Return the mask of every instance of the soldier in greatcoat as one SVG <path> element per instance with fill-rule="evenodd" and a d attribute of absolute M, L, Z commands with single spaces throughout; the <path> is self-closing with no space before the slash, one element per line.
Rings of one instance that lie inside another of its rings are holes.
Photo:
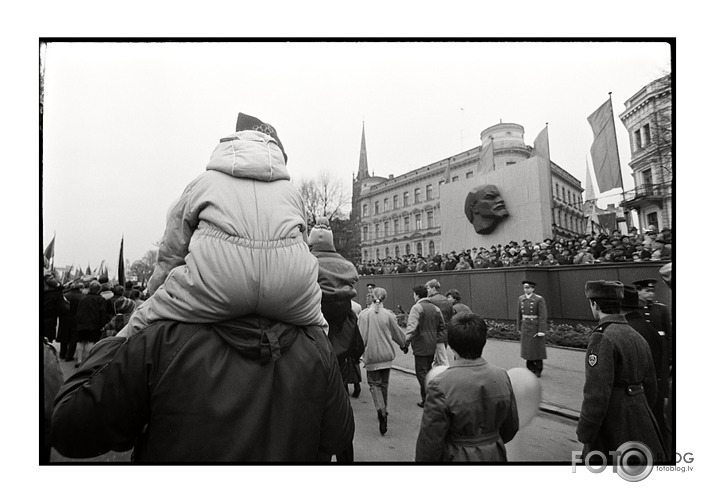
<path fill-rule="evenodd" d="M 538 377 L 541 377 L 543 369 L 543 360 L 547 358 L 545 342 L 545 336 L 547 329 L 547 310 L 544 298 L 534 292 L 535 282 L 528 280 L 523 280 L 524 295 L 519 296 L 516 330 L 521 333 L 521 357 L 526 360 L 526 367 Z"/>
<path fill-rule="evenodd" d="M 590 335 L 586 354 L 584 396 L 577 428 L 577 437 L 584 445 L 584 456 L 593 451 L 599 451 L 607 456 L 626 442 L 641 442 L 649 448 L 655 461 L 664 461 L 665 455 L 655 416 L 651 409 L 657 398 L 656 374 L 649 346 L 643 337 L 631 327 L 620 312 L 624 291 L 623 284 L 618 281 L 588 281 L 585 286 L 586 297 L 590 302 L 593 315 L 600 322 Z"/>
<path fill-rule="evenodd" d="M 653 325 L 663 339 L 663 342 L 666 360 L 669 366 L 672 364 L 672 329 L 671 318 L 669 310 L 667 306 L 655 300 L 655 287 L 658 280 L 652 279 L 643 279 L 633 283 L 638 293 L 639 298 L 644 302 L 641 312 L 646 321 Z"/>
<path fill-rule="evenodd" d="M 658 393 L 656 402 L 653 410 L 662 437 L 664 450 L 670 456 L 670 440 L 669 429 L 666 423 L 664 410 L 668 387 L 668 364 L 664 350 L 663 339 L 653 325 L 647 322 L 640 311 L 643 305 L 635 288 L 630 286 L 624 286 L 624 297 L 621 304 L 621 311 L 629 325 L 637 331 L 648 343 L 655 368 L 657 381 Z"/>

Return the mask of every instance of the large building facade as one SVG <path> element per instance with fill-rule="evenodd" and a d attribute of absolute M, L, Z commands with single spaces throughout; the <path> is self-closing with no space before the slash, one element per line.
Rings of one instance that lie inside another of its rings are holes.
<path fill-rule="evenodd" d="M 442 222 L 447 218 L 465 218 L 463 213 L 458 215 L 445 215 L 439 199 L 445 184 L 479 184 L 479 161 L 484 154 L 493 153 L 493 171 L 513 166 L 534 156 L 534 149 L 524 143 L 524 127 L 513 123 L 498 123 L 481 132 L 481 145 L 398 176 L 389 175 L 385 177 L 371 175 L 368 170 L 364 124 L 362 135 L 358 172 L 353 181 L 352 219 L 360 238 L 360 258 L 363 262 L 412 255 L 432 256 L 451 251 L 442 249 Z M 550 162 L 551 184 L 551 231 L 547 237 L 574 237 L 586 232 L 586 221 L 583 211 L 581 182 L 553 162 Z"/>
<path fill-rule="evenodd" d="M 623 206 L 628 210 L 637 212 L 641 228 L 652 226 L 657 230 L 673 227 L 672 200 L 672 179 L 673 175 L 672 152 L 672 110 L 671 77 L 669 74 L 648 84 L 624 103 L 626 110 L 618 116 L 630 134 L 631 166 L 635 189 L 627 192 Z"/>

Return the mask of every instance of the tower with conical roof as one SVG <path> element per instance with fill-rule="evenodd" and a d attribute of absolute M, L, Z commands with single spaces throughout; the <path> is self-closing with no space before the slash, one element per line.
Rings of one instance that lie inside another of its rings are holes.
<path fill-rule="evenodd" d="M 362 128 L 362 132 L 360 152 L 358 171 L 356 181 L 359 181 L 370 176 L 369 174 L 368 167 L 367 155 L 365 135 L 365 125 L 363 120 Z"/>
<path fill-rule="evenodd" d="M 359 208 L 358 207 L 362 180 L 369 178 L 368 164 L 367 155 L 365 133 L 365 125 L 363 120 L 362 127 L 362 133 L 358 169 L 357 176 L 353 176 L 352 202 L 351 219 L 357 222 L 360 218 Z"/>

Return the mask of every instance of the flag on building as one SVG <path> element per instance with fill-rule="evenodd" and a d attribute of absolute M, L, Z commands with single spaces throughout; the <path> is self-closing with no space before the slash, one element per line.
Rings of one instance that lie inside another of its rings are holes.
<path fill-rule="evenodd" d="M 546 126 L 537 136 L 534 141 L 534 148 L 532 152 L 531 157 L 542 157 L 550 161 L 550 154 L 548 138 L 548 126 Z"/>
<path fill-rule="evenodd" d="M 611 101 L 610 98 L 594 112 L 587 119 L 593 131 L 594 139 L 591 149 L 591 154 L 595 177 L 600 191 L 602 193 L 615 188 L 623 187 L 620 164 L 617 146 L 615 125 Z"/>
<path fill-rule="evenodd" d="M 490 172 L 495 170 L 494 158 L 493 141 L 490 141 L 488 145 L 484 150 L 478 162 L 477 173 L 481 174 Z"/>
<path fill-rule="evenodd" d="M 123 286 L 126 282 L 125 277 L 125 268 L 124 264 L 123 245 L 123 236 L 122 238 L 120 248 L 119 256 L 118 273 L 117 272 L 118 278 L 118 284 Z"/>

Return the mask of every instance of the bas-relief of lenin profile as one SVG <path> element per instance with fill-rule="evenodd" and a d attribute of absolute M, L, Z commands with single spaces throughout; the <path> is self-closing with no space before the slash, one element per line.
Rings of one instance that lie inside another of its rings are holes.
<path fill-rule="evenodd" d="M 482 185 L 471 190 L 468 194 L 465 201 L 465 214 L 467 218 L 473 226 L 477 234 L 491 234 L 502 220 L 509 216 L 505 203 L 498 188 L 494 185 Z"/>

